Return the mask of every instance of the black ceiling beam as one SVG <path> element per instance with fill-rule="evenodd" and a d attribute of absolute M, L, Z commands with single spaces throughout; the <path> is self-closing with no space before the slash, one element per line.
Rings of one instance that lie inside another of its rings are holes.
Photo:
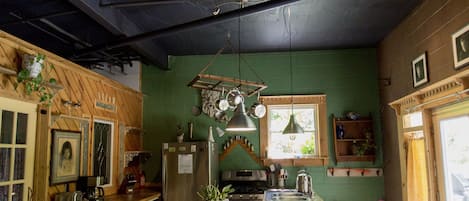
<path fill-rule="evenodd" d="M 112 33 L 116 35 L 132 36 L 143 32 L 138 26 L 124 15 L 122 14 L 120 10 L 108 7 L 101 7 L 98 0 L 70 0 L 68 1 L 77 7 Z M 167 55 L 166 51 L 159 47 L 156 43 L 140 42 L 135 42 L 137 43 L 129 44 L 132 48 L 139 52 L 143 56 L 150 62 L 158 67 L 163 69 L 168 70 L 168 62 Z M 78 55 L 73 55 L 74 59 L 87 54 Z M 103 50 L 110 50 L 104 48 L 93 52 L 97 52 Z"/>
<path fill-rule="evenodd" d="M 103 3 L 102 0 L 100 0 L 100 6 L 105 7 L 112 7 L 116 8 L 123 7 L 135 7 L 142 6 L 161 5 L 174 4 L 187 3 L 187 0 L 156 0 L 158 1 L 152 0 L 135 1 L 125 2 L 121 2 L 123 1 L 117 2 L 107 2 Z"/>
<path fill-rule="evenodd" d="M 129 45 L 143 41 L 184 31 L 191 29 L 218 23 L 239 17 L 253 14 L 271 9 L 289 4 L 300 0 L 272 0 L 267 2 L 258 4 L 240 9 L 235 10 L 221 14 L 204 18 L 186 23 L 169 27 L 163 29 L 152 31 L 128 37 L 123 39 L 108 43 L 94 46 L 90 48 L 86 48 L 76 53 L 75 56 L 79 57 L 85 55 L 93 53 L 97 51 L 113 49 L 119 47 Z"/>
<path fill-rule="evenodd" d="M 78 13 L 78 11 L 76 10 L 71 10 L 69 11 L 62 11 L 51 13 L 46 14 L 38 16 L 31 17 L 25 18 L 21 18 L 21 19 L 8 22 L 1 24 L 0 26 L 4 26 L 16 24 L 21 23 L 26 23 L 31 21 L 43 19 L 47 18 L 51 18 L 61 16 L 73 14 Z"/>

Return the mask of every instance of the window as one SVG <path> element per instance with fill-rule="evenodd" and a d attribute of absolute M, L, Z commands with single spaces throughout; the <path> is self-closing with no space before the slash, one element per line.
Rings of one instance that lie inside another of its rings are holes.
<path fill-rule="evenodd" d="M 409 114 L 403 115 L 403 126 L 405 145 L 406 157 L 407 191 L 407 200 L 428 200 L 428 180 L 427 161 L 423 128 L 423 123 L 422 112 L 415 112 Z"/>
<path fill-rule="evenodd" d="M 298 124 L 302 126 L 304 130 L 304 134 L 283 135 L 282 132 L 289 120 L 292 109 L 291 105 L 273 105 L 268 107 L 268 111 L 269 116 L 268 121 L 269 145 L 267 149 L 267 156 L 272 159 L 293 158 L 297 158 L 312 157 L 316 155 L 316 150 L 317 144 L 315 135 L 316 133 L 317 105 L 313 104 L 298 104 L 293 106 L 293 111 L 295 114 L 295 118 Z"/>
<path fill-rule="evenodd" d="M 294 96 L 265 96 L 261 97 L 261 101 L 267 106 L 267 115 L 260 120 L 261 146 L 261 157 L 266 165 L 273 162 L 289 166 L 318 165 L 324 165 L 328 163 L 327 140 L 327 136 L 326 101 L 326 95 L 296 95 Z M 283 135 L 282 132 L 289 120 L 290 115 L 292 111 L 292 100 L 293 102 L 293 111 L 295 115 L 295 120 L 304 128 L 304 134 L 288 135 Z"/>
<path fill-rule="evenodd" d="M 104 181 L 103 185 L 111 185 L 112 183 L 113 156 L 114 134 L 113 130 L 114 123 L 112 122 L 100 120 L 94 120 L 93 132 L 94 136 L 93 151 L 93 172 L 92 170 L 94 176 L 104 176 Z"/>

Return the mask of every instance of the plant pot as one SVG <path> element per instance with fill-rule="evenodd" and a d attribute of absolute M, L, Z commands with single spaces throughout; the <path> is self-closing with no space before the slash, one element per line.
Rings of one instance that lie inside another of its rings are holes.
<path fill-rule="evenodd" d="M 42 58 L 40 59 L 39 60 L 37 56 L 26 54 L 24 56 L 23 54 L 23 59 L 22 64 L 23 68 L 24 68 L 28 69 L 30 74 L 29 75 L 30 78 L 35 78 L 41 73 L 44 60 Z"/>

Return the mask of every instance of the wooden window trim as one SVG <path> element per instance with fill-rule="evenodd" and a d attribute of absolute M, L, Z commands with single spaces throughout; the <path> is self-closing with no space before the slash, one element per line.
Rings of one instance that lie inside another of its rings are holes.
<path fill-rule="evenodd" d="M 328 153 L 328 132 L 327 125 L 326 102 L 326 95 L 295 95 L 291 96 L 290 95 L 286 96 L 261 96 L 260 101 L 267 107 L 270 105 L 279 105 L 292 104 L 292 99 L 294 104 L 317 104 L 318 108 L 318 116 L 317 135 L 318 139 L 317 150 L 319 151 L 318 156 L 312 158 L 296 159 L 271 159 L 267 158 L 268 132 L 268 115 L 267 115 L 260 119 L 260 158 L 264 165 L 268 165 L 274 163 L 278 163 L 284 166 L 324 166 L 328 165 L 329 160 Z"/>

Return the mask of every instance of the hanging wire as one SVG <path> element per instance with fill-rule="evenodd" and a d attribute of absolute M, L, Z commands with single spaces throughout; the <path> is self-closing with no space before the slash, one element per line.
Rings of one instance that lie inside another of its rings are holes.
<path fill-rule="evenodd" d="M 288 11 L 289 27 L 289 55 L 290 73 L 290 84 L 291 102 L 291 111 L 293 115 L 293 74 L 292 59 L 292 55 L 291 51 L 292 47 L 292 41 L 291 22 L 291 18 L 290 7 L 288 7 Z"/>
<path fill-rule="evenodd" d="M 238 74 L 240 82 L 240 86 L 241 84 L 241 64 L 240 66 L 241 60 L 241 27 L 240 23 L 241 25 L 241 19 L 240 21 L 241 16 L 238 16 Z M 241 7 L 242 9 L 242 4 Z"/>

